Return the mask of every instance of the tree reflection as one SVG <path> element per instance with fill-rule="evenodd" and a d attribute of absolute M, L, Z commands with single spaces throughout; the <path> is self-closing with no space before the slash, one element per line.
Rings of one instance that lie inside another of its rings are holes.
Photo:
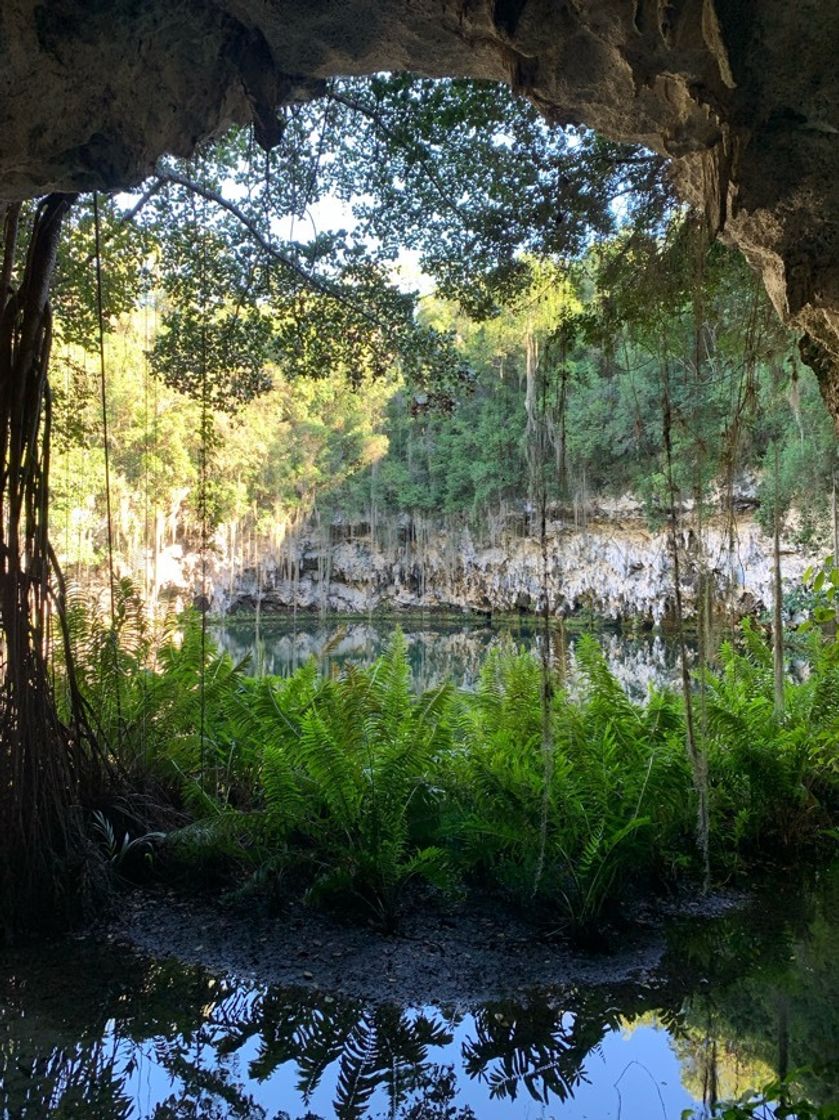
<path fill-rule="evenodd" d="M 587 1078 L 586 1065 L 607 1033 L 633 1022 L 666 1025 L 680 1061 L 684 1086 L 708 1107 L 789 1068 L 807 1067 L 797 1083 L 817 1103 L 836 1098 L 839 1081 L 839 973 L 839 930 L 836 921 L 839 875 L 818 906 L 786 907 L 776 923 L 742 914 L 677 935 L 672 944 L 675 978 L 664 993 L 641 984 L 619 989 L 589 987 L 484 1004 L 469 1014 L 444 1008 L 407 1009 L 304 989 L 265 988 L 221 980 L 197 968 L 146 961 L 114 948 L 59 948 L 52 959 L 20 956 L 6 961 L 0 973 L 0 1120 L 83 1117 L 87 1120 L 290 1120 L 327 1096 L 329 1115 L 345 1120 L 385 1115 L 391 1120 L 476 1120 L 463 1095 L 478 1089 L 501 1102 L 525 1096 L 544 1104 L 567 1101 Z"/>
<path fill-rule="evenodd" d="M 785 894 L 779 887 L 774 906 L 760 905 L 705 928 L 686 929 L 673 942 L 683 970 L 701 978 L 696 990 L 684 1001 L 679 1018 L 671 1024 L 675 1050 L 681 1061 L 683 1085 L 709 1109 L 719 1099 L 731 1099 L 789 1073 L 793 1087 L 817 1104 L 839 1101 L 839 922 L 839 866 L 824 874 L 814 892 Z"/>
<path fill-rule="evenodd" d="M 392 1116 L 429 1070 L 429 1048 L 444 1048 L 452 1042 L 451 1030 L 436 1013 L 410 1012 L 389 1004 L 366 1008 L 360 1001 L 337 1000 L 317 993 L 298 995 L 272 988 L 256 1002 L 248 1030 L 260 1036 L 259 1055 L 250 1065 L 251 1076 L 263 1082 L 286 1062 L 294 1062 L 297 1068 L 297 1090 L 307 1103 L 329 1067 L 337 1063 L 337 1078 L 334 1108 L 337 1120 L 356 1120 L 365 1114 L 372 1095 L 380 1088 L 386 1092 Z"/>
<path fill-rule="evenodd" d="M 125 1090 L 118 1048 L 111 1043 L 99 1042 L 67 1049 L 57 1048 L 46 1054 L 39 1055 L 27 1066 L 19 1055 L 8 1047 L 5 1039 L 0 1059 L 0 1116 L 23 1120 L 39 1120 L 48 1115 L 52 1117 L 90 1117 L 94 1120 L 127 1120 L 134 1112 L 133 1096 Z"/>
<path fill-rule="evenodd" d="M 230 987 L 193 968 L 137 962 L 131 957 L 118 983 L 106 982 L 97 1002 L 90 997 L 103 977 L 101 971 L 74 970 L 59 999 L 36 998 L 34 988 L 43 993 L 43 975 L 32 989 L 9 978 L 2 995 L 4 1032 L 0 1056 L 0 1117 L 25 1120 L 46 1115 L 126 1120 L 137 1117 L 135 1073 L 151 1065 L 167 1075 L 170 1092 L 154 1103 L 153 1120 L 224 1117 L 261 1120 L 267 1112 L 254 1098 L 252 1086 L 287 1079 L 282 1067 L 293 1066 L 296 1095 L 306 1106 L 327 1075 L 334 1086 L 333 1111 L 338 1120 L 361 1120 L 385 1101 L 387 1116 L 415 1120 L 471 1120 L 471 1109 L 457 1102 L 459 1075 L 487 1082 L 493 1095 L 514 1099 L 521 1083 L 536 1100 L 565 1099 L 581 1079 L 583 1059 L 618 1019 L 619 1009 L 607 999 L 578 998 L 573 1012 L 559 1011 L 546 1000 L 535 1000 L 525 1009 L 509 1001 L 489 1004 L 477 1010 L 458 1065 L 446 1062 L 464 1015 L 435 1009 L 413 1010 L 386 1004 L 366 1006 L 360 1001 L 274 987 L 264 990 Z M 243 1076 L 231 1062 L 247 1051 L 248 1063 Z M 286 1084 L 277 1103 L 289 1095 Z"/>
<path fill-rule="evenodd" d="M 65 945 L 48 956 L 43 952 L 13 957 L 0 977 L 0 1117 L 4 1120 L 43 1120 L 44 1116 L 83 1118 L 87 1120 L 125 1120 L 137 1117 L 136 1078 L 139 1068 L 153 1066 L 168 1072 L 172 1084 L 180 1080 L 180 1069 L 195 1047 L 208 1013 L 220 1002 L 230 998 L 230 989 L 199 969 L 168 962 L 162 964 L 104 947 L 94 951 L 75 947 L 72 963 L 64 958 Z M 247 1101 L 244 1086 L 230 1088 L 229 1102 Z"/>

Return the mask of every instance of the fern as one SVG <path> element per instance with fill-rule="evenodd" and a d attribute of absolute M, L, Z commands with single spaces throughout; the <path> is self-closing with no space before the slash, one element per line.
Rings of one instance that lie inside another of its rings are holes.
<path fill-rule="evenodd" d="M 784 714 L 779 718 L 774 705 L 771 653 L 768 642 L 748 623 L 743 629 L 744 643 L 742 651 L 727 643 L 721 652 L 722 673 L 704 677 L 712 794 L 713 834 L 719 859 L 729 862 L 740 860 L 752 852 L 803 843 L 827 826 L 836 795 L 835 763 L 839 738 L 839 683 L 833 646 L 815 639 L 808 647 L 809 676 L 801 682 L 786 681 Z"/>
<path fill-rule="evenodd" d="M 277 740 L 263 751 L 263 766 L 272 770 L 263 787 L 266 813 L 275 820 L 284 815 L 303 843 L 301 856 L 314 874 L 309 897 L 320 900 L 353 900 L 367 908 L 385 926 L 395 921 L 403 888 L 413 877 L 449 887 L 454 877 L 443 852 L 428 844 L 428 817 L 434 815 L 435 793 L 428 779 L 449 742 L 445 721 L 450 705 L 450 688 L 416 697 L 412 694 L 404 640 L 398 631 L 388 651 L 366 671 L 349 666 L 342 677 L 305 689 L 293 678 L 287 687 L 299 700 L 305 695 L 302 710 L 290 715 L 283 689 L 275 697 L 274 723 L 283 725 Z"/>
<path fill-rule="evenodd" d="M 667 863 L 666 850 L 685 827 L 691 787 L 680 738 L 683 727 L 679 705 L 671 696 L 655 693 L 646 709 L 631 703 L 609 671 L 600 649 L 592 640 L 581 642 L 577 662 L 584 679 L 581 699 L 557 690 L 551 713 L 554 758 L 546 803 L 545 867 L 537 888 L 541 901 L 579 930 L 591 930 L 614 899 L 625 877 L 620 873 L 630 867 L 637 878 L 653 874 Z M 544 771 L 541 742 L 541 702 L 538 665 L 531 656 L 509 649 L 489 657 L 475 702 L 459 715 L 457 727 L 462 749 L 450 766 L 452 794 L 460 806 L 459 835 L 466 867 L 503 887 L 524 901 L 530 899 L 541 841 L 537 808 L 543 797 Z"/>
<path fill-rule="evenodd" d="M 78 665 L 77 683 L 119 768 L 134 786 L 176 806 L 191 822 L 171 834 L 163 847 L 173 868 L 234 879 L 241 890 L 269 888 L 292 880 L 313 899 L 360 908 L 386 927 L 395 924 L 410 883 L 416 879 L 450 892 L 464 879 L 502 892 L 545 917 L 590 933 L 633 884 L 643 886 L 691 868 L 695 797 L 684 745 L 684 701 L 667 690 L 653 690 L 643 705 L 628 699 L 594 639 L 580 639 L 576 654 L 579 683 L 571 693 L 556 688 L 548 714 L 553 754 L 545 789 L 541 667 L 509 641 L 488 654 L 474 695 L 456 693 L 449 685 L 414 695 L 403 636 L 397 631 L 386 653 L 368 668 L 347 667 L 341 676 L 323 680 L 314 659 L 286 680 L 251 677 L 202 635 L 200 619 L 188 615 L 151 632 L 136 594 L 128 583 L 119 585 L 114 626 L 77 596 L 70 601 L 70 640 Z M 759 631 L 747 626 L 742 647 L 723 645 L 719 672 L 702 677 L 702 732 L 710 766 L 713 857 L 721 868 L 820 836 L 829 841 L 839 807 L 839 644 L 810 635 L 807 679 L 786 682 L 784 717 L 775 712 L 771 654 Z M 106 851 L 118 858 L 121 844 L 106 812 L 93 827 Z M 69 688 L 57 654 L 58 691 Z"/>

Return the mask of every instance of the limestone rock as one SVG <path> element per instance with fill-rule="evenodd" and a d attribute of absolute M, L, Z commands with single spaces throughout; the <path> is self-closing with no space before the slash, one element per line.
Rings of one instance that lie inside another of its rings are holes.
<path fill-rule="evenodd" d="M 467 527 L 425 525 L 417 535 L 388 534 L 373 541 L 367 524 L 349 539 L 332 540 L 313 524 L 286 538 L 278 552 L 265 551 L 258 568 L 241 566 L 223 553 L 225 534 L 220 533 L 207 575 L 212 610 L 219 613 L 259 607 L 264 612 L 297 610 L 358 614 L 398 610 L 494 613 L 537 612 L 543 604 L 543 571 L 540 539 L 523 532 L 519 523 L 499 525 L 492 539 L 478 540 Z M 551 613 L 568 617 L 588 613 L 613 621 L 659 623 L 670 620 L 674 612 L 673 571 L 666 529 L 651 530 L 639 505 L 623 500 L 620 515 L 601 509 L 581 527 L 557 518 L 548 523 L 547 592 Z M 703 526 L 701 545 L 696 526 L 686 512 L 680 538 L 683 604 L 687 615 L 695 614 L 702 572 L 710 579 L 715 606 L 726 614 L 742 615 L 772 609 L 772 541 L 751 516 L 740 514 L 731 522 L 724 516 Z M 798 584 L 806 567 L 818 560 L 823 551 L 817 543 L 807 550 L 788 540 L 783 543 L 782 571 L 787 589 Z M 185 557 L 181 576 L 169 587 L 188 602 L 200 585 L 201 562 L 195 557 Z"/>

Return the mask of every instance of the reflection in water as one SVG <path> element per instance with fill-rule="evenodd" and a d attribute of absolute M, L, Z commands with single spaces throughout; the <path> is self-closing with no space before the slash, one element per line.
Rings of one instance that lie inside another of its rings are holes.
<path fill-rule="evenodd" d="M 253 623 L 233 622 L 218 626 L 214 633 L 221 646 L 237 661 L 247 658 L 254 673 L 287 676 L 314 655 L 327 675 L 347 663 L 368 664 L 385 651 L 396 624 L 393 620 L 320 622 L 316 617 L 303 616 L 294 623 L 289 619 L 268 621 L 257 630 Z M 459 688 L 474 689 L 482 661 L 491 649 L 511 640 L 539 656 L 542 633 L 532 622 L 501 625 L 407 619 L 401 622 L 416 689 L 421 692 L 449 679 Z M 656 635 L 629 637 L 612 629 L 597 632 L 612 671 L 630 695 L 645 698 L 650 685 L 677 681 L 677 650 L 673 642 Z M 559 632 L 553 632 L 552 658 L 564 657 L 573 672 L 576 633 L 566 635 L 564 652 Z"/>
<path fill-rule="evenodd" d="M 68 944 L 6 958 L 0 969 L 0 1116 L 5 1120 L 39 1120 L 47 1116 L 114 1120 L 238 1117 L 242 1120 L 390 1117 L 402 1120 L 474 1120 L 478 1117 L 679 1117 L 686 1108 L 698 1116 L 717 1098 L 759 1083 L 775 1072 L 798 1069 L 801 1090 L 818 1102 L 839 1097 L 839 872 L 820 885 L 818 896 L 775 900 L 777 905 L 669 931 L 673 978 L 656 988 L 644 983 L 528 993 L 519 1000 L 500 999 L 468 1011 L 444 1007 L 402 1008 L 314 990 L 284 989 L 219 979 L 198 968 L 145 960 L 114 948 Z"/>

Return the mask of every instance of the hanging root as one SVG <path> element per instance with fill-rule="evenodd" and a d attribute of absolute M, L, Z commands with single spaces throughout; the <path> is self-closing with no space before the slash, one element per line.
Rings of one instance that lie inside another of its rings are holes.
<path fill-rule="evenodd" d="M 50 406 L 47 371 L 51 340 L 51 316 L 48 295 L 62 221 L 74 196 L 51 195 L 39 205 L 19 288 L 12 286 L 18 211 L 7 211 L 0 334 L 0 674 L 0 835 L 4 844 L 0 867 L 0 935 L 64 924 L 72 917 L 86 893 L 93 867 L 82 821 L 83 794 L 95 791 L 103 769 L 74 689 L 70 689 L 70 719 L 65 723 L 58 714 L 48 671 L 48 617 L 52 604 L 62 602 L 54 591 L 54 558 L 48 542 L 48 493 Z M 62 629 L 64 621 L 59 608 L 57 621 Z"/>
<path fill-rule="evenodd" d="M 669 367 L 666 358 L 662 363 L 662 422 L 669 509 L 668 523 L 668 537 L 673 569 L 674 595 L 682 688 L 685 711 L 686 745 L 697 796 L 697 821 L 696 840 L 703 869 L 703 892 L 708 893 L 711 881 L 710 854 L 710 816 L 707 757 L 697 735 L 694 714 L 690 669 L 685 637 L 678 530 L 677 495 L 673 467 L 672 432 L 672 416 Z"/>

